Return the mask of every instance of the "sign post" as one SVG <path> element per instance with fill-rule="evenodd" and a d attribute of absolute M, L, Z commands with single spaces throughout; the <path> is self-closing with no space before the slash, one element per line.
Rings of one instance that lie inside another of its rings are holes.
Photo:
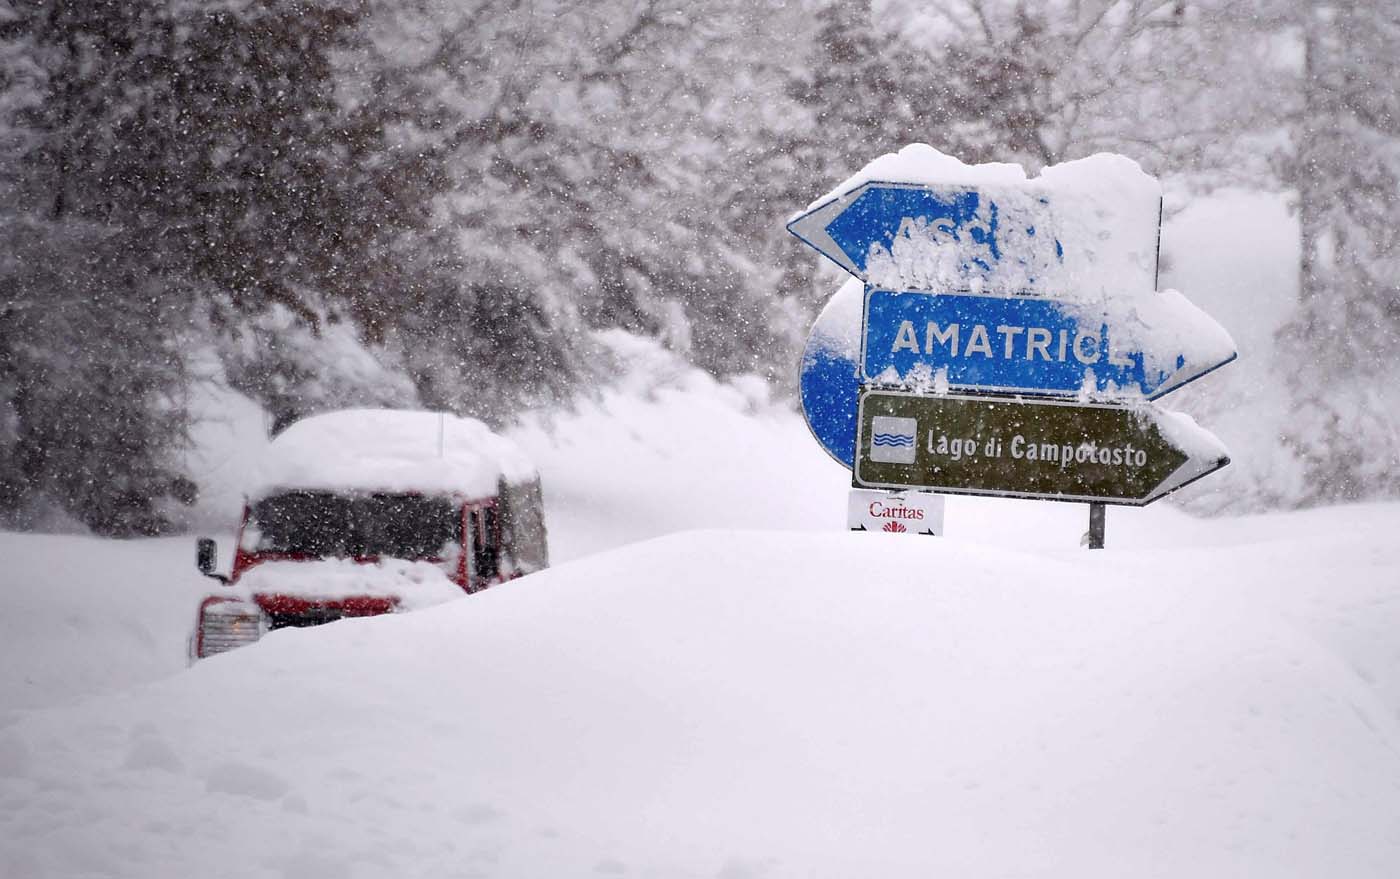
<path fill-rule="evenodd" d="M 802 361 L 801 392 L 807 422 L 824 450 L 852 470 L 852 527 L 856 528 L 858 490 L 929 492 L 1087 502 L 1090 510 L 1089 547 L 1103 548 L 1107 504 L 1146 505 L 1225 466 L 1230 458 L 1219 441 L 1188 418 L 1150 403 L 1233 360 L 1237 353 L 1228 333 L 1176 291 L 1156 291 L 1161 186 L 1123 157 L 1098 156 L 1046 170 L 1034 181 L 1008 174 L 1005 166 L 967 166 L 917 145 L 871 163 L 842 190 L 791 220 L 789 230 L 863 283 L 842 288 L 815 323 Z M 917 181 L 881 178 L 879 171 L 910 170 L 913 158 L 951 173 L 946 183 L 920 168 Z"/>
<path fill-rule="evenodd" d="M 1087 536 L 1087 544 L 1089 549 L 1103 549 L 1105 540 L 1106 505 L 1101 502 L 1091 502 L 1089 506 L 1090 510 L 1089 529 Z"/>

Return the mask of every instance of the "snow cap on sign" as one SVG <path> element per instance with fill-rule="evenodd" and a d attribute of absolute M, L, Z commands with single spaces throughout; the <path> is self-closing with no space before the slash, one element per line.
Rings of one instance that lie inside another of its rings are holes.
<path fill-rule="evenodd" d="M 842 210 L 860 199 L 862 188 L 919 187 L 932 191 L 937 199 L 960 204 L 963 193 L 976 192 L 975 216 L 944 225 L 934 218 L 903 224 L 887 238 L 871 242 L 869 251 L 850 256 L 868 284 L 886 289 L 944 291 L 964 289 L 987 293 L 1046 295 L 1061 299 L 1100 300 L 1107 297 L 1154 292 L 1156 288 L 1161 185 L 1134 161 L 1121 155 L 1103 153 L 1049 167 L 1030 178 L 1019 164 L 995 163 L 969 165 L 926 144 L 912 144 L 895 153 L 879 156 L 793 218 L 816 223 L 834 235 L 850 240 Z M 813 245 L 826 252 L 831 245 L 821 230 L 811 230 Z"/>
<path fill-rule="evenodd" d="M 867 182 L 896 182 L 931 185 L 949 184 L 974 186 L 983 185 L 1025 185 L 1028 179 L 1023 166 L 1013 163 L 994 163 L 968 164 L 927 144 L 916 143 L 906 146 L 898 152 L 881 155 L 808 206 L 811 210 Z"/>
<path fill-rule="evenodd" d="M 521 449 L 477 420 L 433 412 L 394 410 L 356 409 L 319 414 L 297 422 L 273 439 L 258 466 L 248 496 L 255 498 L 288 489 L 440 493 L 456 493 L 476 497 L 494 496 L 500 479 L 515 483 L 536 479 L 536 469 Z"/>

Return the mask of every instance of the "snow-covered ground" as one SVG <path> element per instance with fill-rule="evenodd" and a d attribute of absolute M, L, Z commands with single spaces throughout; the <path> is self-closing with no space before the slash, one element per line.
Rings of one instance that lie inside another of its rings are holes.
<path fill-rule="evenodd" d="M 1110 511 L 1107 551 L 1080 549 L 1085 506 L 950 497 L 945 538 L 843 533 L 847 473 L 817 449 L 798 416 L 770 404 L 757 385 L 723 386 L 683 370 L 515 432 L 543 471 L 555 568 L 479 595 L 408 614 L 275 633 L 256 645 L 185 669 L 182 644 L 202 590 L 190 539 L 118 542 L 66 536 L 0 535 L 7 603 L 0 635 L 0 876 L 703 876 L 1395 876 L 1400 859 L 1400 504 L 1374 505 L 1242 518 L 1197 520 L 1168 505 Z"/>
<path fill-rule="evenodd" d="M 65 535 L 41 535 L 0 532 L 0 589 L 4 601 L 0 616 L 0 725 L 18 709 L 71 703 L 87 696 L 168 676 L 185 667 L 185 641 L 200 599 L 210 583 L 194 569 L 194 545 L 191 538 L 121 541 Z"/>
<path fill-rule="evenodd" d="M 841 531 L 845 524 L 849 473 L 827 457 L 809 435 L 800 416 L 771 401 L 761 382 L 718 383 L 645 344 L 626 350 L 628 382 L 570 413 L 536 417 L 512 434 L 539 466 L 544 487 L 552 561 L 557 563 L 684 529 L 711 528 Z M 12 611 L 0 616 L 0 709 L 65 704 L 96 693 L 176 673 L 185 667 L 185 640 L 200 598 L 215 585 L 194 570 L 194 537 L 127 541 L 53 535 L 0 534 L 0 582 Z M 237 395 L 225 394 L 219 404 L 229 419 L 208 424 L 197 459 L 207 463 L 210 487 L 196 513 L 196 521 L 219 539 L 221 564 L 227 569 L 244 486 L 256 476 L 255 459 L 266 443 L 258 410 Z M 1077 546 L 1087 522 L 1085 506 L 951 498 L 945 525 L 950 538 L 980 539 L 1011 548 Z M 1163 523 L 1192 523 L 1182 513 L 1161 505 L 1147 510 L 1115 509 L 1109 517 L 1110 545 L 1141 541 Z"/>
<path fill-rule="evenodd" d="M 1015 514 L 1002 526 L 953 504 L 948 518 L 976 523 L 977 533 L 938 539 L 867 534 L 717 530 L 671 536 L 578 560 L 480 595 L 414 613 L 288 631 L 147 685 L 48 710 L 9 712 L 0 733 L 0 874 L 8 876 L 768 876 L 1394 876 L 1400 865 L 1400 545 L 1400 506 L 1386 505 L 1200 524 L 1174 514 L 1124 522 L 1119 549 L 1019 549 L 1036 516 Z"/>
<path fill-rule="evenodd" d="M 1400 874 L 1400 503 L 1199 520 L 1168 504 L 1109 511 L 1107 551 L 1081 549 L 1085 506 L 949 497 L 944 538 L 844 533 L 848 474 L 817 448 L 800 419 L 755 382 L 715 383 L 648 345 L 617 338 L 624 382 L 570 413 L 534 417 L 513 433 L 542 471 L 554 568 L 478 595 L 412 613 L 287 631 L 187 670 L 184 639 L 208 582 L 194 571 L 193 538 L 114 542 L 74 536 L 0 534 L 0 877 L 698 876 L 703 877 L 995 876 L 1390 877 Z M 1178 261 L 1173 281 L 1231 328 L 1243 352 L 1235 381 L 1213 376 L 1170 400 L 1223 434 L 1239 468 L 1286 479 L 1240 398 L 1267 393 L 1268 369 L 1249 363 L 1283 313 L 1229 301 L 1229 280 Z M 241 486 L 263 441 L 261 413 L 235 396 L 208 400 L 228 418 L 205 426 L 192 461 L 208 478 L 196 522 L 220 537 L 225 565 Z M 1227 195 L 1216 213 L 1179 215 L 1177 246 L 1196 254 L 1211 244 L 1202 230 L 1244 214 L 1287 225 L 1275 201 L 1247 204 Z M 1193 489 L 1208 507 L 1225 505 L 1232 482 L 1214 476 Z"/>

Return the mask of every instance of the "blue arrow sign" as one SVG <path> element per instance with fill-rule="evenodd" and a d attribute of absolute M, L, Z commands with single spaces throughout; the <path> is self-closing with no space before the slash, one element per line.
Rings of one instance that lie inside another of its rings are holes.
<path fill-rule="evenodd" d="M 882 257 L 887 267 L 895 267 L 894 255 L 904 243 L 913 249 L 942 254 L 935 273 L 975 279 L 983 288 L 1013 293 L 1036 288 L 1037 281 L 1063 261 L 1064 249 L 1054 235 L 1048 198 L 1025 189 L 927 185 L 889 182 L 867 182 L 793 219 L 787 226 L 790 232 L 855 276 L 870 282 L 878 273 Z"/>
<path fill-rule="evenodd" d="M 1082 392 L 1117 395 L 1125 393 L 1155 399 L 1235 359 L 1236 352 L 1230 335 L 1176 292 L 1139 296 L 1110 315 L 1078 303 L 1034 297 L 1005 297 L 954 293 L 940 294 L 869 289 L 866 294 L 861 380 L 886 386 L 941 385 L 954 389 L 1072 397 Z"/>
<path fill-rule="evenodd" d="M 863 273 L 872 244 L 889 248 L 900 229 L 908 220 L 915 220 L 932 225 L 942 222 L 954 242 L 976 245 L 983 252 L 969 260 L 980 268 L 990 270 L 990 262 L 999 261 L 1001 254 L 996 237 L 999 221 L 999 211 L 995 203 L 987 201 L 984 223 L 977 223 L 983 200 L 978 192 L 970 190 L 937 192 L 929 189 L 886 186 L 864 186 L 858 195 L 826 228 L 826 233 Z"/>

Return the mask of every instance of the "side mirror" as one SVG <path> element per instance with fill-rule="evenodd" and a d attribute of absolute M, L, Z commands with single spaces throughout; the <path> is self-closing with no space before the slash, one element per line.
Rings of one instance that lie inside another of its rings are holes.
<path fill-rule="evenodd" d="M 224 583 L 229 582 L 226 576 L 215 573 L 217 550 L 217 544 L 212 538 L 202 537 L 197 539 L 197 567 L 200 573 Z"/>

